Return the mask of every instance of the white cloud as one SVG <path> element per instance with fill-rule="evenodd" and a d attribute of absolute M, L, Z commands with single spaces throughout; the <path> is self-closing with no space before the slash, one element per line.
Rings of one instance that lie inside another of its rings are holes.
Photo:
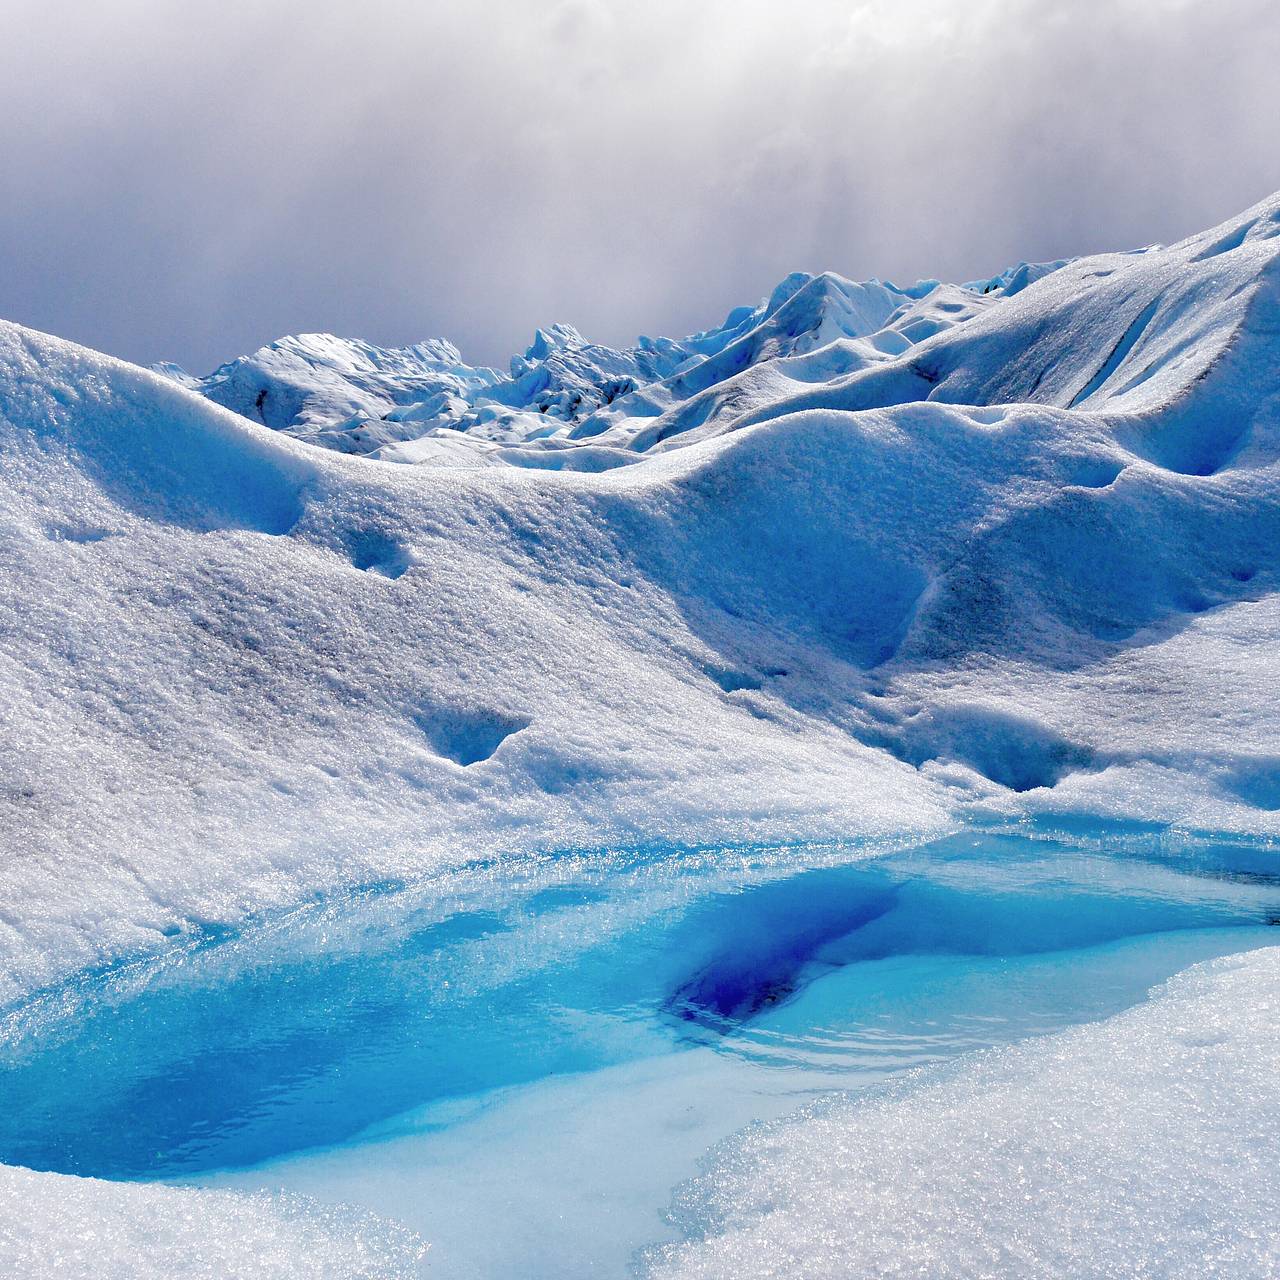
<path fill-rule="evenodd" d="M 11 0 L 0 20 L 0 159 L 11 193 L 0 209 L 0 312 L 144 360 L 170 355 L 200 368 L 287 330 L 329 328 L 397 342 L 445 331 L 478 358 L 499 359 L 537 324 L 565 318 L 607 339 L 705 325 L 798 266 L 891 277 L 979 274 L 1020 256 L 1045 256 L 1176 236 L 1227 215 L 1280 185 L 1280 139 L 1269 97 L 1280 50 L 1280 15 L 1270 0 L 863 0 L 786 7 L 757 0 L 570 0 L 373 0 L 360 6 L 230 0 L 205 8 L 172 0 L 117 0 L 56 6 Z"/>

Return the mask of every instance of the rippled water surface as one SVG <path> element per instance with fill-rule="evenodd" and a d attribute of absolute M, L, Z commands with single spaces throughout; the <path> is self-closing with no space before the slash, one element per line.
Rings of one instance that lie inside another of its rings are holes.
<path fill-rule="evenodd" d="M 969 834 L 891 853 L 858 847 L 672 849 L 539 859 L 469 870 L 413 886 L 378 886 L 233 933 L 183 938 L 166 955 L 87 977 L 4 1014 L 0 1037 L 0 1161 L 100 1177 L 293 1186 L 323 1197 L 354 1200 L 406 1219 L 434 1240 L 432 1275 L 625 1275 L 634 1249 L 665 1234 L 663 1206 L 711 1145 L 747 1123 L 791 1110 L 817 1091 L 864 1087 L 901 1070 L 1119 1011 L 1187 963 L 1280 939 L 1280 855 L 1256 848 L 1179 846 L 1118 831 L 1070 836 Z"/>

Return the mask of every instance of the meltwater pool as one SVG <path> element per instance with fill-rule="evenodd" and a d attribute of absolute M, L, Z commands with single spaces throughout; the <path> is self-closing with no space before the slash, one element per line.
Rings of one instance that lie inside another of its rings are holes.
<path fill-rule="evenodd" d="M 670 1196 L 721 1139 L 828 1091 L 860 1089 L 941 1059 L 1107 1016 L 1141 1000 L 1152 985 L 1198 960 L 1280 941 L 1280 852 L 1260 847 L 1173 841 L 1153 833 L 1084 828 L 1069 833 L 972 831 L 920 846 L 723 847 L 551 855 L 470 868 L 417 883 L 373 886 L 233 931 L 194 931 L 163 953 L 81 977 L 2 1013 L 0 1031 L 0 1162 L 97 1177 L 292 1190 L 369 1207 L 408 1223 L 433 1242 L 426 1274 L 445 1277 L 627 1277 L 642 1246 L 670 1238 Z"/>

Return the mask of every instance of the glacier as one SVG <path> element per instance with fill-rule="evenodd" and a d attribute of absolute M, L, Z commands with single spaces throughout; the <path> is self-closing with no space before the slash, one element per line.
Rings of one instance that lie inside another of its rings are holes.
<path fill-rule="evenodd" d="M 366 884 L 402 883 L 555 850 L 937 839 L 959 830 L 1076 822 L 1135 824 L 1187 843 L 1227 837 L 1269 847 L 1280 832 L 1280 485 L 1280 196 L 1178 244 L 1014 268 L 981 282 L 905 286 L 800 273 L 707 332 L 614 350 L 552 325 L 505 371 L 471 366 L 443 339 L 394 350 L 322 334 L 287 338 L 198 379 L 171 365 L 148 371 L 13 324 L 0 324 L 0 553 L 3 557 L 0 995 L 8 1018 L 71 979 Z M 1258 1145 L 1239 1154 L 1260 1212 L 1274 1202 L 1274 1084 L 1245 1074 L 1273 1054 L 1274 965 L 1271 951 L 1175 984 L 1142 1009 L 844 1109 L 840 1105 L 737 1146 L 690 1197 L 701 1238 L 651 1259 L 660 1274 L 742 1274 L 748 1257 L 783 1274 L 852 1274 L 850 1258 L 929 1248 L 956 1213 L 973 1226 L 956 1274 L 979 1274 L 985 1237 L 969 1191 L 945 1179 L 910 1194 L 902 1168 L 875 1167 L 865 1135 L 879 1125 L 924 1143 L 930 1106 L 946 1106 L 956 1169 L 994 1096 L 1029 1100 L 1008 1113 L 1008 1151 L 1033 1141 L 1035 1080 L 1066 1131 L 1084 1104 L 1062 1082 L 1106 1065 L 1135 1026 L 1208 1099 L 1219 1089 Z M 0 1258 L 13 1265 L 80 1237 L 134 1241 L 137 1215 L 207 1215 L 211 1239 L 267 1239 L 277 1220 L 356 1252 L 383 1227 L 335 1225 L 304 1203 L 92 1181 L 6 1169 Z M 1152 1142 L 1186 1120 L 1182 1095 L 1153 1082 L 1131 1101 L 1133 1177 L 1156 1177 Z M 1115 1241 L 1122 1217 L 1076 1229 L 1079 1200 L 1058 1205 L 1062 1234 L 1026 1260 L 1027 1274 L 1060 1274 L 1078 1233 Z M 1176 1055 L 1166 1030 L 1176 1019 L 1225 1023 L 1213 1062 Z M 902 1211 L 872 1225 L 846 1208 L 865 1179 L 903 1189 Z M 1063 1183 L 1089 1183 L 1099 1149 L 1053 1146 Z M 1237 1192 L 1206 1208 L 1256 1234 Z M 1275 1257 L 1255 1250 L 1233 1274 L 1264 1274 Z M 16 1234 L 12 1225 L 33 1200 L 49 1207 Z"/>
<path fill-rule="evenodd" d="M 904 289 L 875 280 L 854 283 L 833 273 L 793 273 L 756 307 L 737 307 L 722 326 L 678 340 L 641 338 L 634 348 L 618 350 L 586 341 L 574 327 L 560 323 L 538 331 L 526 353 L 512 357 L 508 373 L 465 365 L 457 348 L 442 338 L 395 350 L 325 334 L 293 335 L 224 365 L 201 379 L 170 363 L 155 370 L 254 421 L 323 447 L 387 460 L 475 466 L 497 463 L 594 471 L 629 464 L 656 445 L 732 413 L 740 417 L 749 384 L 760 398 L 759 375 L 784 369 L 791 380 L 817 381 L 883 360 L 974 315 L 982 307 L 1011 296 L 1065 262 L 1022 264 L 996 277 L 957 288 L 926 280 Z M 828 354 L 818 361 L 775 366 L 773 362 L 831 347 L 837 340 L 856 340 L 858 347 Z M 744 386 L 734 375 L 757 367 L 758 377 Z"/>

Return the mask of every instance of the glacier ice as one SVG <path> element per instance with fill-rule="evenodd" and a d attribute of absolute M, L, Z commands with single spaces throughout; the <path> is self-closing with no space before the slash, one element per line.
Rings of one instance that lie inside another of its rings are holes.
<path fill-rule="evenodd" d="M 960 289 L 931 282 L 904 289 L 877 281 L 854 283 L 834 274 L 794 273 L 755 308 L 739 308 L 719 327 L 678 340 L 641 338 L 634 348 L 619 350 L 589 342 L 573 326 L 558 324 L 537 332 L 526 353 L 512 357 L 508 374 L 465 365 L 455 346 L 439 339 L 393 351 L 327 334 L 293 335 L 224 365 L 205 378 L 195 378 L 171 363 L 154 366 L 156 370 L 254 421 L 334 450 L 410 462 L 439 458 L 439 441 L 463 434 L 471 445 L 485 440 L 510 449 L 473 449 L 457 454 L 459 464 L 507 463 L 595 470 L 633 462 L 632 452 L 612 443 L 631 419 L 651 418 L 751 367 L 826 347 L 836 339 L 869 337 L 880 347 L 905 348 L 923 334 L 951 326 L 1013 287 L 1002 278 Z M 585 450 L 565 447 L 609 431 L 610 447 Z"/>
<path fill-rule="evenodd" d="M 348 886 L 398 881 L 504 854 L 628 844 L 930 837 L 975 822 L 1132 819 L 1175 831 L 1280 836 L 1280 487 L 1280 197 L 1172 246 L 1014 268 L 987 281 L 900 287 L 803 273 L 705 333 L 612 351 L 561 325 L 544 329 L 506 371 L 472 367 L 442 340 L 392 351 L 322 334 L 286 339 L 199 379 L 174 368 L 146 371 L 12 324 L 0 324 L 0 754 L 0 902 L 0 999 L 14 1003 L 69 976 Z M 661 1263 L 711 1273 L 757 1229 L 746 1210 L 740 1223 Z M 1261 959 L 1212 980 L 1244 1009 L 1271 981 Z M 800 1196 L 818 1193 L 798 1135 L 778 1168 Z M 1222 1040 L 1223 1070 L 1244 1072 L 1261 1043 L 1242 1031 Z M 745 1203 L 765 1204 L 766 1167 L 737 1182 Z M 1103 1031 L 1078 1033 L 1080 1060 L 1111 1052 Z M 909 1092 L 878 1114 L 913 1124 Z M 1027 1049 L 1026 1071 L 1052 1077 L 1053 1060 Z M 812 1122 L 856 1131 L 858 1110 Z M 790 1237 L 794 1260 L 815 1259 L 798 1229 Z M 1175 993 L 1154 1009 L 1202 1011 Z"/>

